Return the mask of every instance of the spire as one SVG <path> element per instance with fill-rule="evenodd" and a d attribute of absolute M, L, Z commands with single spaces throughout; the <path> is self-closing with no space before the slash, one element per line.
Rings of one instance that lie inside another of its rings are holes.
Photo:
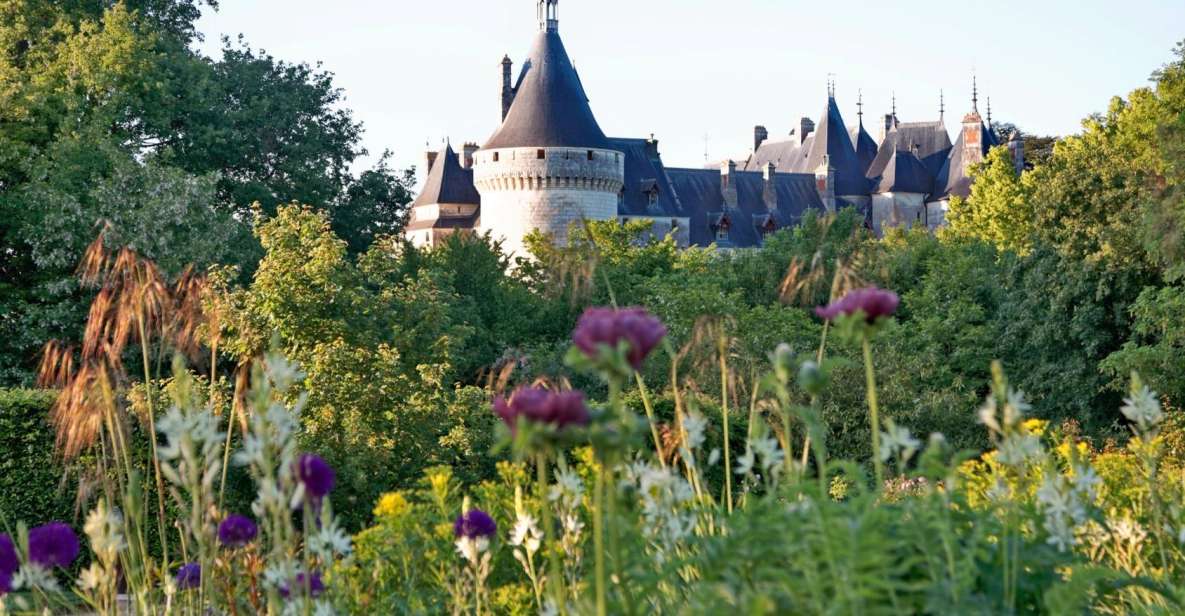
<path fill-rule="evenodd" d="M 559 0 L 538 0 L 538 17 L 541 31 L 552 33 L 558 32 L 558 4 Z"/>
<path fill-rule="evenodd" d="M 862 128 L 863 124 L 863 117 L 864 113 L 863 108 L 864 107 L 862 93 L 862 88 L 858 92 L 858 102 L 857 104 L 858 108 L 858 112 L 859 124 Z"/>
<path fill-rule="evenodd" d="M 973 112 L 977 114 L 979 112 L 978 107 L 978 98 L 977 75 L 973 72 Z"/>
<path fill-rule="evenodd" d="M 944 90 L 940 90 L 940 121 L 944 121 L 945 113 L 945 107 Z"/>

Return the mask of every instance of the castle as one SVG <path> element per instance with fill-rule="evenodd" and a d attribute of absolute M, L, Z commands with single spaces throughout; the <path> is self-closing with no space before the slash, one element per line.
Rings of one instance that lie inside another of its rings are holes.
<path fill-rule="evenodd" d="M 787 139 L 772 140 L 764 126 L 754 127 L 753 152 L 706 169 L 666 167 L 654 138 L 607 138 L 596 120 L 579 77 L 559 35 L 558 0 L 538 0 L 539 31 L 516 81 L 512 82 L 513 64 L 509 57 L 502 59 L 502 124 L 482 147 L 467 142 L 458 153 L 450 147 L 427 154 L 427 177 L 404 234 L 415 245 L 431 246 L 453 232 L 489 232 L 509 253 L 524 256 L 523 237 L 536 229 L 565 244 L 570 225 L 581 220 L 649 220 L 657 236 L 671 235 L 680 246 L 715 246 L 726 249 L 760 246 L 768 234 L 797 224 L 808 210 L 829 211 L 851 206 L 865 214 L 867 226 L 878 234 L 890 226 L 936 228 L 944 225 L 951 197 L 970 195 L 971 170 L 993 147 L 1007 145 L 1018 170 L 1023 169 L 1023 141 L 1014 133 L 1005 145 L 979 111 L 977 90 L 954 143 L 945 129 L 943 104 L 937 122 L 899 123 L 895 112 L 885 115 L 876 140 L 864 129 L 862 100 L 857 125 L 849 131 L 836 103 L 834 86 L 829 83 L 826 106 L 817 124 L 805 117 Z"/>

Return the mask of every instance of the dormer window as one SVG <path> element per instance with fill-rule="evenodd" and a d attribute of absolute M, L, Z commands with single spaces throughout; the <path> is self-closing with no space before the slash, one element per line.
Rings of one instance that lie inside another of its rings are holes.
<path fill-rule="evenodd" d="M 731 222 L 727 214 L 722 213 L 712 222 L 711 227 L 715 234 L 716 241 L 721 242 L 725 242 L 729 241 Z"/>
<path fill-rule="evenodd" d="M 537 159 L 540 160 L 544 160 L 546 156 L 546 152 L 544 149 L 541 149 L 537 150 Z"/>
<path fill-rule="evenodd" d="M 595 160 L 595 153 L 592 149 L 587 152 L 588 160 L 591 161 Z"/>

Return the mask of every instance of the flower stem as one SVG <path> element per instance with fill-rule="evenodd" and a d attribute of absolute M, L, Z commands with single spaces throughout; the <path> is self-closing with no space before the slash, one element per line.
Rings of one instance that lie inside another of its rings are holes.
<path fill-rule="evenodd" d="M 733 502 L 731 474 L 731 464 L 729 424 L 728 387 L 728 372 L 725 335 L 722 327 L 718 339 L 718 349 L 721 377 L 721 387 L 722 391 L 721 406 L 723 428 L 725 477 L 725 492 L 726 510 L 730 515 L 733 510 Z"/>
<path fill-rule="evenodd" d="M 879 410 L 875 373 L 873 365 L 870 341 L 867 333 L 863 338 L 863 351 L 867 384 L 867 398 L 869 406 L 872 437 L 872 449 L 876 484 L 875 488 L 878 492 L 883 484 L 883 465 L 881 460 L 880 451 Z"/>
<path fill-rule="evenodd" d="M 168 563 L 169 559 L 168 539 L 166 534 L 164 492 L 164 485 L 157 450 L 157 434 L 155 424 L 155 415 L 149 359 L 149 351 L 144 320 L 142 315 L 137 316 L 138 331 L 140 339 L 144 374 L 145 395 L 149 425 L 151 449 L 158 503 L 158 522 L 160 539 L 162 550 L 162 562 Z"/>
<path fill-rule="evenodd" d="M 548 559 L 549 577 L 554 582 L 548 586 L 553 600 L 560 614 L 566 614 L 566 602 L 563 577 L 560 566 L 559 556 L 552 543 L 555 538 L 554 521 L 548 506 L 548 497 L 547 460 L 545 454 L 539 453 L 536 457 L 538 494 L 540 499 L 540 512 L 544 528 L 544 552 Z"/>
<path fill-rule="evenodd" d="M 660 436 L 654 414 L 653 407 L 648 390 L 640 373 L 635 371 L 635 377 L 642 399 L 643 404 L 647 417 L 655 447 L 656 456 L 661 464 L 662 468 L 666 469 L 666 462 L 663 453 Z"/>
<path fill-rule="evenodd" d="M 603 616 L 607 615 L 604 535 L 604 515 L 603 511 L 605 487 L 605 473 L 604 460 L 598 464 L 595 484 L 593 514 L 595 561 L 595 577 L 596 611 L 597 616 Z"/>

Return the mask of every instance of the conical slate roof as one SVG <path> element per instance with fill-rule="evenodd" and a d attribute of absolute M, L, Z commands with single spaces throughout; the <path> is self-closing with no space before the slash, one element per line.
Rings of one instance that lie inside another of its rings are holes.
<path fill-rule="evenodd" d="M 878 144 L 866 131 L 861 120 L 856 128 L 852 130 L 851 139 L 856 152 L 856 157 L 860 164 L 860 172 L 867 173 L 878 153 Z"/>
<path fill-rule="evenodd" d="M 482 148 L 488 149 L 527 147 L 560 147 L 609 148 L 608 140 L 594 117 L 578 75 L 556 31 L 542 31 L 537 34 L 528 58 L 524 64 L 515 91 L 515 98 L 502 125 Z"/>
<path fill-rule="evenodd" d="M 463 204 L 480 205 L 480 196 L 474 185 L 472 170 L 463 168 L 460 164 L 458 157 L 449 144 L 438 156 L 428 172 L 423 190 L 414 202 L 413 206 L 437 204 Z"/>
<path fill-rule="evenodd" d="M 835 194 L 840 196 L 869 195 L 870 182 L 866 179 L 834 97 L 829 97 L 827 108 L 812 137 L 811 143 L 804 163 L 801 168 L 803 172 L 813 172 L 823 164 L 825 157 L 829 157 L 830 165 L 836 170 L 836 181 Z"/>

